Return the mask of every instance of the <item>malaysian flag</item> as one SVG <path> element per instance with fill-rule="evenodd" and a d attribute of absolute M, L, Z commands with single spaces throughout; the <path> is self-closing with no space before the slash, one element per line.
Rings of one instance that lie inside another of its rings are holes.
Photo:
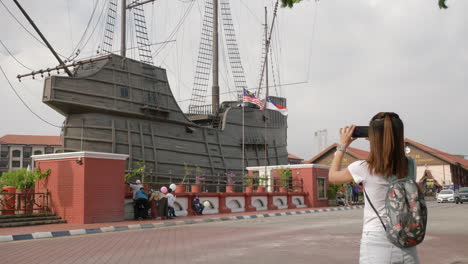
<path fill-rule="evenodd" d="M 283 115 L 286 116 L 288 115 L 288 109 L 285 107 L 280 105 L 270 98 L 267 98 L 266 105 L 266 109 L 268 109 L 278 111 Z"/>
<path fill-rule="evenodd" d="M 249 102 L 257 105 L 261 108 L 265 107 L 264 106 L 264 103 L 257 98 L 254 94 L 250 92 L 246 89 L 244 87 L 243 92 L 243 102 Z"/>

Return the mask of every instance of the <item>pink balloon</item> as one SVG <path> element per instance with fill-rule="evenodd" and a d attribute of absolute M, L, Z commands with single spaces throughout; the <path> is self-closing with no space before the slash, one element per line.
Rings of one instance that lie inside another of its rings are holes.
<path fill-rule="evenodd" d="M 168 190 L 167 187 L 163 186 L 164 187 L 161 187 L 160 191 L 165 194 L 169 191 Z"/>

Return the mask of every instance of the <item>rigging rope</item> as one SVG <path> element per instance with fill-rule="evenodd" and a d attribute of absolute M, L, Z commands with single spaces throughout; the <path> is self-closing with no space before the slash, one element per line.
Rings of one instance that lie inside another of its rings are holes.
<path fill-rule="evenodd" d="M 314 39 L 317 19 L 318 4 L 318 0 L 316 0 L 316 7 L 315 9 L 312 30 L 310 43 L 309 48 L 310 51 L 308 61 L 307 76 L 307 80 L 311 79 L 310 78 L 310 73 L 312 54 L 312 44 Z"/>
<path fill-rule="evenodd" d="M 59 128 L 63 128 L 61 127 L 51 123 L 40 116 L 34 112 L 31 108 L 21 97 L 11 83 L 3 69 L 3 68 L 0 64 L 0 70 L 7 81 L 10 87 L 18 98 L 29 111 L 35 116 L 42 121 L 48 124 L 49 125 Z"/>
<path fill-rule="evenodd" d="M 195 1 L 192 1 L 184 14 L 184 15 L 171 33 L 166 39 L 165 41 L 166 41 L 173 38 L 173 37 L 178 31 L 183 24 L 193 6 L 194 6 Z M 152 54 L 153 58 L 159 55 L 159 53 L 167 46 L 164 44 Z"/>
<path fill-rule="evenodd" d="M 47 47 L 45 43 L 44 43 L 39 39 L 23 25 L 9 9 L 3 2 L 4 1 L 0 0 L 0 3 L 4 6 L 7 11 L 20 26 L 32 37 L 42 45 L 42 46 Z M 67 57 L 57 52 L 57 54 L 63 58 L 65 58 Z"/>
<path fill-rule="evenodd" d="M 87 24 L 86 28 L 77 44 L 68 58 L 68 60 L 72 60 L 78 56 L 80 52 L 81 52 L 79 46 L 80 48 L 81 43 L 83 42 L 88 31 L 92 21 L 94 17 L 94 15 L 97 9 L 98 3 L 102 0 L 99 0 L 95 2 L 93 10 Z M 74 56 L 76 57 L 73 57 Z"/>
<path fill-rule="evenodd" d="M 31 71 L 35 71 L 29 67 L 28 67 L 18 60 L 12 53 L 5 45 L 0 39 L 0 43 L 11 57 L 18 63 L 25 68 Z"/>
<path fill-rule="evenodd" d="M 70 37 L 72 51 L 73 49 L 73 33 L 71 20 L 70 11 L 70 0 L 65 1 L 67 2 L 67 8 L 68 20 L 70 31 L 69 29 L 70 33 Z"/>

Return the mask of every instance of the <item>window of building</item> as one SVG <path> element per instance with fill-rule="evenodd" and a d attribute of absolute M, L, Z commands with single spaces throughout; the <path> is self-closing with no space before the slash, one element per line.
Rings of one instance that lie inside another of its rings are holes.
<path fill-rule="evenodd" d="M 8 152 L 9 153 L 7 150 L 5 151 L 2 150 L 0 153 L 0 157 L 5 158 L 9 157 L 8 156 Z"/>
<path fill-rule="evenodd" d="M 23 168 L 27 168 L 29 164 L 30 165 L 31 164 L 30 161 L 23 161 Z"/>
<path fill-rule="evenodd" d="M 46 147 L 45 150 L 45 154 L 49 154 L 54 153 L 54 151 L 52 147 Z"/>
<path fill-rule="evenodd" d="M 150 104 L 156 104 L 156 93 L 152 91 L 147 91 L 147 103 Z"/>
<path fill-rule="evenodd" d="M 20 168 L 21 166 L 21 162 L 17 160 L 13 160 L 12 163 L 12 168 Z"/>
<path fill-rule="evenodd" d="M 12 156 L 15 157 L 21 157 L 21 151 L 19 150 L 13 150 L 12 152 Z"/>
<path fill-rule="evenodd" d="M 31 147 L 24 147 L 23 150 L 23 158 L 29 158 L 31 157 L 32 149 Z"/>
<path fill-rule="evenodd" d="M 129 96 L 129 94 L 128 87 L 120 87 L 120 97 L 123 97 L 128 98 Z"/>
<path fill-rule="evenodd" d="M 40 150 L 36 150 L 35 152 L 34 150 L 34 155 L 42 155 L 42 151 Z"/>
<path fill-rule="evenodd" d="M 326 179 L 324 178 L 317 178 L 318 194 L 318 199 L 327 199 L 326 186 Z"/>
<path fill-rule="evenodd" d="M 6 160 L 0 160 L 0 168 L 7 168 L 8 166 L 8 161 Z"/>

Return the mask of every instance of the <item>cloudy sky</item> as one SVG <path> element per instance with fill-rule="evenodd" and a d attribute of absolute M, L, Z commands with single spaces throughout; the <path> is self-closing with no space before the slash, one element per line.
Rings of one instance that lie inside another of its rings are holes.
<path fill-rule="evenodd" d="M 274 89 L 274 93 L 287 97 L 289 110 L 288 151 L 307 160 L 317 152 L 317 141 L 313 132 L 327 129 L 329 145 L 337 140 L 339 127 L 350 124 L 366 125 L 374 114 L 381 111 L 391 111 L 399 113 L 405 124 L 405 137 L 453 154 L 468 154 L 468 88 L 468 16 L 468 0 L 448 0 L 449 10 L 439 10 L 436 0 L 323 0 L 319 1 L 305 0 L 292 9 L 280 9 L 274 36 L 273 47 L 276 84 L 299 83 Z M 200 26 L 204 0 L 159 0 L 146 8 L 151 43 L 173 40 L 163 47 L 155 45 L 153 50 L 160 50 L 155 58 L 155 64 L 167 69 L 172 90 L 183 109 L 188 106 L 197 56 Z M 95 26 L 104 4 L 104 0 L 73 1 L 69 0 L 48 0 L 44 1 L 22 0 L 21 2 L 59 53 L 68 58 L 81 39 L 95 6 L 96 10 L 87 33 L 80 44 L 88 43 L 81 51 L 80 58 L 92 56 L 100 46 L 102 27 Z M 249 87 L 258 87 L 264 6 L 272 10 L 272 0 L 232 0 L 233 18 Z M 29 31 L 34 32 L 11 1 L 0 2 L 0 40 L 23 66 L 36 70 L 57 65 L 52 55 L 14 20 L 3 3 Z M 60 129 L 43 122 L 30 113 L 14 94 L 4 77 L 0 74 L 0 135 L 17 134 L 60 135 Z M 15 88 L 32 110 L 50 123 L 60 126 L 64 118 L 41 103 L 43 80 L 27 78 L 20 83 L 14 77 L 19 73 L 31 72 L 16 61 L 4 48 L 0 45 L 0 64 Z M 222 66 L 221 87 L 233 89 L 232 81 Z M 174 36 L 169 36 L 187 11 L 187 16 Z M 367 149 L 366 141 L 353 142 L 355 147 Z M 226 94 L 223 99 L 232 99 Z"/>

